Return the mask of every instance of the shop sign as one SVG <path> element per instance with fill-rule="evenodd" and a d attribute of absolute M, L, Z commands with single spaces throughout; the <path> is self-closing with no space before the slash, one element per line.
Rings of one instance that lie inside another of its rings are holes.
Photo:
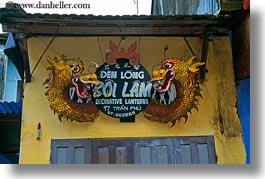
<path fill-rule="evenodd" d="M 151 78 L 149 74 L 145 68 L 140 64 L 132 65 L 129 63 L 129 59 L 121 58 L 122 59 L 117 59 L 115 64 L 111 64 L 105 63 L 98 68 L 96 72 L 100 84 L 95 87 L 93 95 L 95 99 L 95 103 L 99 110 L 108 115 L 112 117 L 121 118 L 127 118 L 135 115 L 143 111 L 150 101 L 151 97 L 152 83 L 147 83 Z"/>
<path fill-rule="evenodd" d="M 46 95 L 50 104 L 51 109 L 58 114 L 58 119 L 66 118 L 72 121 L 85 122 L 93 122 L 99 115 L 99 110 L 111 117 L 120 118 L 120 122 L 134 122 L 135 116 L 142 111 L 144 117 L 154 122 L 165 123 L 171 123 L 173 127 L 177 120 L 184 118 L 186 123 L 189 114 L 193 108 L 198 110 L 197 102 L 198 102 L 197 96 L 202 96 L 200 92 L 200 87 L 199 70 L 206 63 L 197 61 L 195 56 L 187 60 L 183 60 L 179 58 L 170 58 L 164 59 L 161 63 L 161 69 L 152 71 L 152 80 L 147 70 L 140 64 L 140 55 L 136 52 L 137 44 L 136 42 L 130 45 L 127 51 L 122 47 L 120 51 L 116 45 L 110 41 L 109 48 L 106 54 L 106 59 L 100 67 L 96 66 L 96 73 L 83 74 L 84 68 L 84 62 L 78 58 L 68 58 L 64 55 L 58 55 L 53 58 L 48 57 L 47 61 L 51 66 L 47 68 L 50 72 L 50 74 L 43 84 L 46 85 Z"/>

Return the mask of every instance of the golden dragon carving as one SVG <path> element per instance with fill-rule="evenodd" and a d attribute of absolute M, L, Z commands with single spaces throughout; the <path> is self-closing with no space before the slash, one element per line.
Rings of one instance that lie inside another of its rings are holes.
<path fill-rule="evenodd" d="M 50 104 L 51 109 L 58 114 L 58 118 L 61 122 L 62 117 L 68 119 L 72 121 L 85 122 L 94 122 L 94 120 L 98 115 L 98 110 L 92 99 L 92 90 L 95 85 L 99 85 L 100 82 L 98 80 L 96 74 L 81 75 L 84 70 L 84 66 L 83 62 L 79 58 L 73 59 L 69 59 L 64 55 L 58 55 L 53 58 L 47 57 L 47 61 L 51 66 L 46 69 L 51 70 L 48 78 L 44 81 L 43 85 L 46 85 L 47 90 L 45 94 Z"/>
<path fill-rule="evenodd" d="M 162 61 L 162 66 L 161 70 L 156 70 L 152 72 L 152 82 L 155 89 L 151 101 L 147 106 L 143 113 L 145 117 L 149 120 L 161 123 L 167 123 L 171 122 L 173 127 L 177 121 L 184 117 L 186 122 L 188 118 L 187 112 L 191 112 L 192 108 L 198 109 L 196 96 L 202 96 L 200 93 L 199 81 L 196 75 L 199 71 L 199 67 L 205 64 L 204 62 L 194 62 L 196 57 L 193 57 L 186 61 L 179 58 L 172 58 L 166 59 Z M 164 102 L 169 100 L 172 95 L 172 85 L 174 85 L 173 90 L 175 94 L 174 99 L 169 102 Z"/>

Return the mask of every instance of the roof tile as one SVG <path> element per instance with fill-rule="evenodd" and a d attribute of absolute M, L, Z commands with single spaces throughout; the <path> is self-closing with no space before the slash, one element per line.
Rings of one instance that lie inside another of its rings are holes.
<path fill-rule="evenodd" d="M 21 114 L 22 112 L 22 101 L 18 101 L 20 102 L 1 102 L 0 105 L 0 114 Z"/>

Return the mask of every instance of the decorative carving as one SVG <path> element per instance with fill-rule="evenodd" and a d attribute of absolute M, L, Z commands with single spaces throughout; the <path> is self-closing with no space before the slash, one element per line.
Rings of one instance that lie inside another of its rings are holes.
<path fill-rule="evenodd" d="M 153 84 L 154 91 L 151 102 L 149 103 L 144 111 L 144 116 L 148 119 L 152 121 L 163 123 L 167 123 L 171 122 L 174 127 L 176 120 L 180 120 L 183 116 L 185 118 L 185 122 L 187 121 L 188 117 L 187 113 L 191 111 L 192 108 L 198 109 L 196 102 L 197 102 L 196 96 L 201 96 L 200 92 L 199 81 L 195 75 L 199 72 L 199 67 L 206 63 L 200 62 L 192 62 L 195 58 L 194 56 L 187 61 L 183 61 L 182 59 L 176 58 L 165 59 L 162 63 L 162 69 L 158 71 L 152 71 L 153 78 L 151 81 Z"/>
<path fill-rule="evenodd" d="M 51 108 L 54 112 L 58 114 L 58 119 L 61 121 L 62 118 L 70 119 L 72 121 L 74 120 L 80 122 L 93 122 L 98 115 L 98 110 L 92 99 L 92 89 L 100 83 L 97 78 L 96 74 L 82 75 L 84 70 L 84 66 L 83 62 L 79 58 L 75 59 L 67 59 L 65 55 L 57 56 L 53 58 L 48 57 L 47 60 L 51 66 L 46 69 L 51 70 L 50 74 L 43 84 L 47 86 L 47 90 L 45 94 L 47 97 Z"/>
<path fill-rule="evenodd" d="M 111 51 L 106 54 L 106 60 L 105 62 L 110 65 L 112 65 L 116 64 L 116 60 L 119 59 L 129 59 L 129 63 L 131 66 L 138 65 L 140 62 L 140 56 L 135 51 L 137 47 L 137 43 L 135 40 L 135 43 L 131 44 L 129 48 L 128 47 L 128 52 L 126 53 L 124 48 L 122 47 L 119 53 L 118 48 L 112 41 L 110 41 L 109 46 L 109 47 Z"/>

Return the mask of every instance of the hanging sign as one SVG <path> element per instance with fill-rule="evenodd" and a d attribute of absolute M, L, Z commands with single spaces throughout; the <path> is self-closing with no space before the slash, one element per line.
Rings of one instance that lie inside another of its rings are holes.
<path fill-rule="evenodd" d="M 136 42 L 129 49 L 127 54 L 122 47 L 121 52 L 117 53 L 117 47 L 110 42 L 110 47 L 112 50 L 110 54 L 108 54 L 106 62 L 97 69 L 96 73 L 101 84 L 94 88 L 94 93 L 95 103 L 99 109 L 104 113 L 112 117 L 121 118 L 125 118 L 133 116 L 144 110 L 149 103 L 151 98 L 152 83 L 147 83 L 151 78 L 149 74 L 145 68 L 139 63 L 139 58 L 134 51 L 136 48 Z"/>
<path fill-rule="evenodd" d="M 147 70 L 140 64 L 140 57 L 135 51 L 137 47 L 136 42 L 129 46 L 127 53 L 123 47 L 119 51 L 117 46 L 110 41 L 109 48 L 104 64 L 97 68 L 96 73 L 84 74 L 84 64 L 82 60 L 78 58 L 68 58 L 64 55 L 56 56 L 53 58 L 48 57 L 47 61 L 51 66 L 47 68 L 50 72 L 50 74 L 43 84 L 46 85 L 46 95 L 50 104 L 51 109 L 58 114 L 58 119 L 66 118 L 72 121 L 83 122 L 93 122 L 99 115 L 99 110 L 111 117 L 119 118 L 121 122 L 133 122 L 138 113 L 143 112 L 144 117 L 151 121 L 162 123 L 172 123 L 173 127 L 177 120 L 185 119 L 185 123 L 188 118 L 188 114 L 194 108 L 198 110 L 197 101 L 197 96 L 202 96 L 200 92 L 200 82 L 198 77 L 200 66 L 205 65 L 204 62 L 195 61 L 196 57 L 193 57 L 188 60 L 183 60 L 179 58 L 168 58 L 162 61 L 160 70 L 156 70 L 152 71 L 152 80 Z"/>

